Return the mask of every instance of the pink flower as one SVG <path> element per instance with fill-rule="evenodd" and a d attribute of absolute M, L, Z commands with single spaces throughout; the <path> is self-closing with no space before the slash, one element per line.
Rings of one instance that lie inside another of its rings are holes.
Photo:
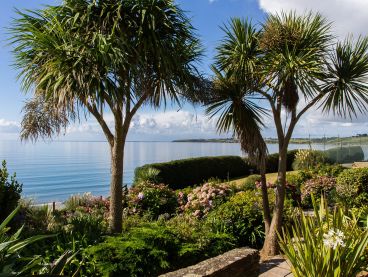
<path fill-rule="evenodd" d="M 198 217 L 200 216 L 201 212 L 200 210 L 196 210 L 193 214 L 193 216 Z"/>
<path fill-rule="evenodd" d="M 144 198 L 144 194 L 141 192 L 140 192 L 137 197 L 139 198 L 137 199 L 143 200 Z"/>

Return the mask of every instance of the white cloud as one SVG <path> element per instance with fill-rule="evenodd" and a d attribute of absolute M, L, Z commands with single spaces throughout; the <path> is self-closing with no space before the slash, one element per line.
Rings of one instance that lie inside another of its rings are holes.
<path fill-rule="evenodd" d="M 207 137 L 210 135 L 215 136 L 216 132 L 215 121 L 209 119 L 205 115 L 192 113 L 188 111 L 165 111 L 167 112 L 145 113 L 137 114 L 133 119 L 131 126 L 131 132 L 138 134 L 157 135 L 177 137 L 194 137 L 203 136 Z"/>
<path fill-rule="evenodd" d="M 348 34 L 361 35 L 367 35 L 368 33 L 366 26 L 368 25 L 368 0 L 258 0 L 260 8 L 265 11 L 273 13 L 275 12 L 295 10 L 298 13 L 303 13 L 310 10 L 321 13 L 333 22 L 333 28 L 339 36 L 345 37 Z"/>
<path fill-rule="evenodd" d="M 19 124 L 15 121 L 5 120 L 7 119 L 0 118 L 0 132 L 3 133 L 18 133 L 20 129 L 20 128 Z"/>

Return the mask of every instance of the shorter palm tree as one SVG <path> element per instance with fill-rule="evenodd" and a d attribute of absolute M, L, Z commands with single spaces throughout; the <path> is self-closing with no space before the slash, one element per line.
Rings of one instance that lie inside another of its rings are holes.
<path fill-rule="evenodd" d="M 261 184 L 263 199 L 265 231 L 267 233 L 269 229 L 271 221 L 265 173 L 266 173 L 266 159 L 268 151 L 264 140 L 261 133 L 261 129 L 263 126 L 263 120 L 262 116 L 266 115 L 266 111 L 262 108 L 254 103 L 256 97 L 252 92 L 248 90 L 237 77 L 227 72 L 225 76 L 213 66 L 213 71 L 215 75 L 215 79 L 211 97 L 206 102 L 207 107 L 206 112 L 211 118 L 218 116 L 217 125 L 217 131 L 225 133 L 232 131 L 239 140 L 241 145 L 241 149 L 248 155 L 249 160 L 257 166 L 261 175 Z"/>

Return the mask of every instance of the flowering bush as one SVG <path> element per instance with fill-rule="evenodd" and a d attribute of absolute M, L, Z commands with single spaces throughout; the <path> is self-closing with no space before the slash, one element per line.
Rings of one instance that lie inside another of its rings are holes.
<path fill-rule="evenodd" d="M 176 210 L 178 206 L 178 201 L 174 191 L 166 185 L 162 184 L 154 184 L 143 182 L 129 189 L 127 198 L 128 200 L 128 213 L 133 214 L 142 214 L 146 212 L 150 213 L 154 218 L 158 218 L 159 215 L 165 214 L 172 215 Z"/>
<path fill-rule="evenodd" d="M 78 210 L 83 210 L 87 213 L 93 211 L 91 210 L 100 209 L 104 210 L 107 212 L 109 211 L 109 207 L 110 203 L 108 198 L 105 198 L 101 196 L 97 197 L 88 192 L 81 195 L 74 195 L 64 202 L 65 208 L 65 210 L 72 211 Z"/>
<path fill-rule="evenodd" d="M 336 185 L 336 180 L 334 177 L 320 176 L 306 181 L 304 186 L 302 188 L 301 193 L 301 197 L 302 205 L 307 208 L 311 207 L 312 203 L 311 199 L 312 193 L 315 197 L 319 198 L 322 195 L 327 198 L 330 202 L 333 202 L 334 193 Z"/>
<path fill-rule="evenodd" d="M 292 266 L 292 272 L 294 277 L 309 276 L 332 276 L 336 277 L 355 276 L 366 266 L 366 261 L 364 258 L 366 248 L 368 244 L 368 228 L 359 228 L 359 217 L 354 214 L 344 214 L 343 209 L 338 208 L 331 214 L 326 203 L 322 196 L 319 209 L 313 200 L 314 216 L 307 216 L 301 211 L 294 219 L 295 223 L 291 230 L 284 230 L 279 242 L 282 250 Z"/>
<path fill-rule="evenodd" d="M 215 207 L 222 203 L 231 196 L 234 192 L 233 188 L 228 184 L 207 183 L 203 185 L 195 188 L 191 192 L 186 195 L 183 193 L 178 195 L 178 200 L 180 205 L 179 209 L 183 212 L 189 212 L 193 214 L 193 216 L 200 218 L 206 215 Z"/>

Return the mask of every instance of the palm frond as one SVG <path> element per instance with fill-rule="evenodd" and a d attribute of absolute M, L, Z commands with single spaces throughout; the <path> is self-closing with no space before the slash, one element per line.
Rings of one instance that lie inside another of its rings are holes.
<path fill-rule="evenodd" d="M 323 90 L 325 95 L 321 102 L 321 106 L 325 112 L 331 112 L 340 116 L 351 118 L 359 113 L 368 112 L 368 38 L 359 37 L 355 42 L 350 38 L 346 40 L 342 43 L 338 43 L 335 51 L 331 54 L 330 59 L 331 61 L 328 65 L 328 74 L 324 84 Z"/>

